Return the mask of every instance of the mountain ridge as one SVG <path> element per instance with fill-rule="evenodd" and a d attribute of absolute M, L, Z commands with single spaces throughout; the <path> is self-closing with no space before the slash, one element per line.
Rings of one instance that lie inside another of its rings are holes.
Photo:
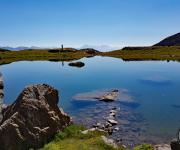
<path fill-rule="evenodd" d="M 180 46 L 180 32 L 176 34 L 175 34 L 164 39 L 158 43 L 153 46 Z"/>

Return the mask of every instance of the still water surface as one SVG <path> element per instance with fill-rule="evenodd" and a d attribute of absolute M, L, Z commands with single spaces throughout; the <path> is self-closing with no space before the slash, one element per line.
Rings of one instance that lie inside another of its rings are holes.
<path fill-rule="evenodd" d="M 135 128 L 136 124 L 140 128 L 144 129 L 141 135 L 132 133 L 133 139 L 138 137 L 140 142 L 146 141 L 152 143 L 163 142 L 167 143 L 175 136 L 177 128 L 180 127 L 180 63 L 176 62 L 156 61 L 136 61 L 126 62 L 122 60 L 114 58 L 98 57 L 93 58 L 84 58 L 79 61 L 85 62 L 85 67 L 81 68 L 77 68 L 68 66 L 68 62 L 64 62 L 63 66 L 61 62 L 37 61 L 25 61 L 17 62 L 1 66 L 0 69 L 3 75 L 5 88 L 4 91 L 5 95 L 4 99 L 4 103 L 9 104 L 13 102 L 26 85 L 41 83 L 46 83 L 51 85 L 58 89 L 60 93 L 60 100 L 59 105 L 67 112 L 74 117 L 74 120 L 80 120 L 78 117 L 85 120 L 90 117 L 94 121 L 99 118 L 93 118 L 93 113 L 98 109 L 103 109 L 107 111 L 105 107 L 109 105 L 113 105 L 121 107 L 126 110 L 125 113 L 130 110 L 129 119 L 134 114 L 141 116 L 142 119 L 138 119 L 138 123 L 134 124 L 130 122 L 129 128 L 126 132 L 126 135 L 131 134 L 130 129 Z M 113 89 L 125 89 L 129 91 L 134 98 L 139 103 L 138 107 L 120 105 L 116 103 L 109 104 L 103 104 L 103 102 L 97 104 L 80 102 L 76 103 L 73 99 L 75 94 L 105 89 Z M 128 120 L 128 116 L 124 119 Z M 139 129 L 134 132 L 139 132 Z"/>

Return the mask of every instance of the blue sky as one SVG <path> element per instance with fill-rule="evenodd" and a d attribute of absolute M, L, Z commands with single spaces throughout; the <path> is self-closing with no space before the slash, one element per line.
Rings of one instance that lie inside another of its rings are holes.
<path fill-rule="evenodd" d="M 178 32 L 180 32 L 180 0 L 0 0 L 0 46 L 32 46 L 55 47 L 62 43 L 66 46 L 79 47 L 86 44 L 91 45 L 100 45 L 123 46 L 148 45 L 154 44 L 163 38 Z"/>

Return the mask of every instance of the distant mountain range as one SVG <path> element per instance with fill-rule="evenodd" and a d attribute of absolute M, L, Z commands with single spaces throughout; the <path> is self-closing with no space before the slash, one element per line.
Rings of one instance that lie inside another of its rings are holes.
<path fill-rule="evenodd" d="M 166 38 L 158 43 L 152 46 L 180 46 L 180 33 L 178 33 L 176 34 Z M 84 45 L 78 49 L 91 48 L 101 51 L 109 51 L 119 49 L 123 47 L 117 47 L 106 45 Z M 8 47 L 1 47 L 0 45 L 0 49 L 3 50 L 10 50 L 15 51 L 19 50 L 34 49 L 45 49 L 44 47 L 40 47 L 34 46 L 28 47 L 22 46 L 16 47 L 12 47 L 6 46 Z"/>
<path fill-rule="evenodd" d="M 120 47 L 115 47 L 107 45 L 84 45 L 76 49 L 94 48 L 92 49 L 94 49 L 102 51 L 108 51 L 118 49 L 120 49 Z M 0 46 L 1 49 L 3 49 L 15 51 L 21 50 L 34 49 L 49 49 L 46 47 L 47 48 L 43 47 L 38 47 L 34 46 L 28 47 L 23 46 L 15 47 L 8 47 L 10 46 L 2 47 Z M 54 48 L 56 47 L 51 47 Z"/>
<path fill-rule="evenodd" d="M 118 47 L 106 45 L 83 45 L 83 46 L 79 48 L 81 49 L 87 48 L 91 48 L 101 51 L 109 51 L 119 49 L 123 48 L 122 47 Z"/>
<path fill-rule="evenodd" d="M 176 34 L 166 38 L 153 46 L 180 46 L 180 33 L 178 33 Z"/>
<path fill-rule="evenodd" d="M 5 49 L 15 51 L 20 50 L 33 49 L 41 49 L 43 48 L 34 46 L 28 47 L 23 46 L 17 47 L 12 47 L 6 46 L 8 47 L 0 47 L 1 49 Z"/>

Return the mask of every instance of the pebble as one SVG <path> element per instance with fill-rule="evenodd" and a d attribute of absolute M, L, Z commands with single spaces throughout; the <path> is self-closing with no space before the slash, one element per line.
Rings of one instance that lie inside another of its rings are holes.
<path fill-rule="evenodd" d="M 119 127 L 115 127 L 117 128 L 114 128 L 114 131 L 119 131 Z"/>
<path fill-rule="evenodd" d="M 102 140 L 107 144 L 113 146 L 114 148 L 118 148 L 117 144 L 115 143 L 113 139 L 108 139 L 107 137 L 103 136 L 102 135 Z"/>
<path fill-rule="evenodd" d="M 171 150 L 171 149 L 170 145 L 164 144 L 162 145 L 155 145 L 154 148 L 156 150 Z"/>
<path fill-rule="evenodd" d="M 113 125 L 117 125 L 118 123 L 116 120 L 110 119 L 109 118 L 108 122 Z"/>

